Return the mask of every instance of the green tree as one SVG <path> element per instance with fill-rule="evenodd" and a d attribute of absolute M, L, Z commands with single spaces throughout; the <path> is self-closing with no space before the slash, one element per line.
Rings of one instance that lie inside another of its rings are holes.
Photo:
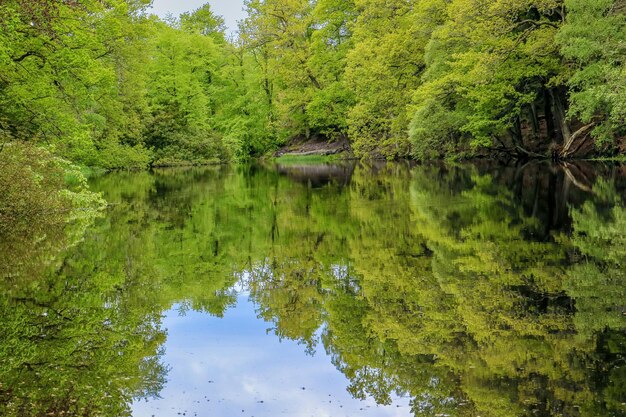
<path fill-rule="evenodd" d="M 180 26 L 182 30 L 192 32 L 198 33 L 204 36 L 212 36 L 216 42 L 224 42 L 224 33 L 226 29 L 223 18 L 221 16 L 215 15 L 211 9 L 210 4 L 207 3 L 192 12 L 183 13 L 180 17 Z"/>
<path fill-rule="evenodd" d="M 355 1 L 358 17 L 351 27 L 354 47 L 349 51 L 346 72 L 347 87 L 355 91 L 355 104 L 349 111 L 348 123 L 350 139 L 357 154 L 361 156 L 376 154 L 391 158 L 408 156 L 409 152 L 409 145 L 406 132 L 408 128 L 409 118 L 407 107 L 410 103 L 413 90 L 419 85 L 420 77 L 424 68 L 424 49 L 432 31 L 438 23 L 441 14 L 439 2 L 429 3 L 412 0 L 396 0 L 392 1 L 372 0 Z"/>
<path fill-rule="evenodd" d="M 154 46 L 154 55 L 147 71 L 150 80 L 147 94 L 152 117 L 146 127 L 146 143 L 155 153 L 154 165 L 175 165 L 183 163 L 200 163 L 213 162 L 227 159 L 220 138 L 215 132 L 213 124 L 214 104 L 210 92 L 220 51 L 212 36 L 207 36 L 194 32 L 182 32 L 163 23 L 156 23 L 158 30 Z"/>
<path fill-rule="evenodd" d="M 571 63 L 573 74 L 569 80 L 571 105 L 569 116 L 580 120 L 585 124 L 580 133 L 587 133 L 591 128 L 601 144 L 613 145 L 614 139 L 623 135 L 625 131 L 626 108 L 624 74 L 624 63 L 626 52 L 623 45 L 626 40 L 626 9 L 622 1 L 600 0 L 582 1 L 564 1 L 567 8 L 567 19 L 558 36 L 562 53 Z M 582 145 L 579 141 L 572 140 L 566 151 L 572 155 Z"/>
<path fill-rule="evenodd" d="M 133 53 L 142 35 L 143 11 L 148 4 L 144 1 L 116 1 L 105 4 L 96 0 L 78 3 L 45 1 L 27 2 L 15 0 L 3 3 L 0 7 L 2 44 L 0 62 L 0 101 L 2 109 L 0 129 L 4 135 L 14 139 L 42 141 L 56 144 L 57 152 L 81 163 L 98 166 L 100 156 L 115 152 L 121 158 L 101 165 L 120 166 L 146 166 L 148 157 L 138 138 L 136 125 L 142 111 L 140 100 L 136 105 L 132 96 L 142 84 L 135 85 L 136 78 L 122 65 L 123 57 Z M 124 134 L 128 138 L 127 143 L 119 142 Z"/>
<path fill-rule="evenodd" d="M 487 3 L 469 0 L 455 0 L 446 7 L 446 17 L 443 24 L 433 33 L 426 50 L 426 70 L 423 83 L 415 93 L 411 136 L 415 149 L 415 155 L 422 158 L 446 154 L 457 148 L 498 147 L 528 155 L 524 140 L 531 135 L 524 134 L 523 125 L 532 125 L 534 134 L 539 135 L 537 106 L 542 100 L 547 107 L 544 116 L 548 124 L 556 123 L 562 137 L 544 141 L 544 148 L 551 141 L 567 140 L 570 135 L 565 116 L 561 84 L 562 65 L 554 39 L 563 18 L 561 1 L 524 1 Z M 553 138 L 554 132 L 548 127 L 547 138 Z"/>
<path fill-rule="evenodd" d="M 105 202 L 100 195 L 89 191 L 85 178 L 77 167 L 43 149 L 30 144 L 16 143 L 5 144 L 0 151 L 0 187 L 2 191 L 0 198 L 0 252 L 3 256 L 0 265 L 0 279 L 10 282 L 14 280 L 18 283 L 27 280 L 29 276 L 38 276 L 41 270 L 47 268 L 59 254 L 76 244 L 86 229 L 104 206 Z"/>

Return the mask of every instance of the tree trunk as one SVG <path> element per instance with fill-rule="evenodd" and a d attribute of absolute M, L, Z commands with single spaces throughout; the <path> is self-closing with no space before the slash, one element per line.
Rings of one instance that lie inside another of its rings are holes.
<path fill-rule="evenodd" d="M 567 158 L 573 155 L 585 144 L 593 138 L 588 134 L 594 126 L 595 128 L 595 123 L 591 123 L 584 126 L 571 135 L 564 145 L 560 152 L 560 158 Z"/>
<path fill-rule="evenodd" d="M 523 147 L 523 141 L 520 124 L 520 121 L 519 117 L 516 117 L 511 127 L 508 129 L 511 140 L 515 148 L 519 147 Z"/>
<path fill-rule="evenodd" d="M 552 103 L 551 96 L 547 89 L 543 89 L 544 103 L 544 108 L 546 127 L 547 138 L 553 143 L 556 144 L 556 131 L 554 121 L 554 116 L 552 110 Z"/>
<path fill-rule="evenodd" d="M 539 137 L 540 133 L 540 128 L 538 120 L 537 110 L 536 105 L 535 103 L 531 103 L 530 107 L 529 105 L 530 111 L 530 117 L 532 125 L 533 131 L 533 133 L 536 138 Z"/>
<path fill-rule="evenodd" d="M 554 107 L 554 115 L 555 121 L 560 132 L 560 139 L 559 143 L 564 143 L 568 141 L 572 135 L 571 130 L 568 123 L 566 119 L 566 109 L 563 103 L 562 94 L 558 89 L 551 89 L 550 92 Z"/>

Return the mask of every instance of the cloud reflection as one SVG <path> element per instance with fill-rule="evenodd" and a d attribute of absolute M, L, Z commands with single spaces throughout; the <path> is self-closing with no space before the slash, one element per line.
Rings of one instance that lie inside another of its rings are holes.
<path fill-rule="evenodd" d="M 240 295 L 236 307 L 227 311 L 223 319 L 193 311 L 180 315 L 177 305 L 165 315 L 164 325 L 168 330 L 166 353 L 163 359 L 171 368 L 168 383 L 161 393 L 161 398 L 133 404 L 134 417 L 201 416 L 252 416 L 256 417 L 285 415 L 301 417 L 346 416 L 410 416 L 409 399 L 397 399 L 392 406 L 379 406 L 371 399 L 363 401 L 353 399 L 346 390 L 349 382 L 331 363 L 329 358 L 322 350 L 311 356 L 306 354 L 304 347 L 291 340 L 279 341 L 274 334 L 266 332 L 269 324 L 259 320 L 252 304 L 246 297 Z"/>

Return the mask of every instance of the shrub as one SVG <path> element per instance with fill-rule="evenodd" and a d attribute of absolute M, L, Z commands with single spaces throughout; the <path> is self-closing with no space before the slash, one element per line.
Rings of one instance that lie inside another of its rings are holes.
<path fill-rule="evenodd" d="M 4 278 L 23 274 L 32 267 L 48 264 L 60 250 L 73 244 L 80 239 L 82 233 L 105 204 L 100 195 L 88 191 L 87 183 L 79 168 L 41 148 L 21 143 L 6 143 L 0 150 L 0 229 L 0 275 Z"/>

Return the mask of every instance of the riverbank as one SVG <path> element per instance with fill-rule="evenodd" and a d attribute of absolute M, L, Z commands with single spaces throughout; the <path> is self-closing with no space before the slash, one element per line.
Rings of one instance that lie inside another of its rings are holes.
<path fill-rule="evenodd" d="M 332 159 L 354 159 L 355 157 L 348 139 L 345 135 L 336 139 L 332 139 L 322 135 L 315 135 L 309 138 L 301 136 L 294 137 L 278 150 L 271 154 L 273 158 L 279 159 L 283 162 L 296 158 L 301 161 L 307 160 L 318 161 L 325 158 Z"/>

